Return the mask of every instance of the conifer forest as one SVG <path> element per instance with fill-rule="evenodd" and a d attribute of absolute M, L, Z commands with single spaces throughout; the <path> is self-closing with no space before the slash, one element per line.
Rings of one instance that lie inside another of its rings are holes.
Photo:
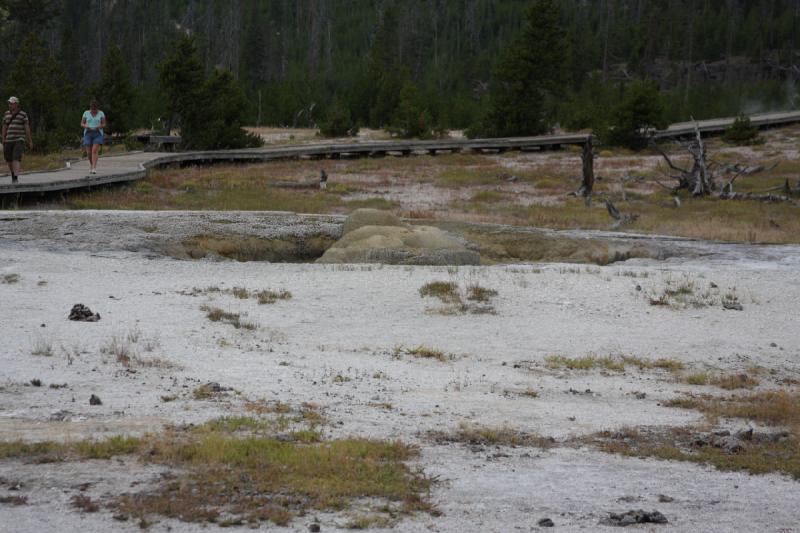
<path fill-rule="evenodd" d="M 159 66 L 171 61 L 197 86 L 205 81 L 229 88 L 226 95 L 244 123 L 255 125 L 315 126 L 338 120 L 345 126 L 394 127 L 409 135 L 456 128 L 472 130 L 476 135 L 540 133 L 557 125 L 567 129 L 600 128 L 612 118 L 603 115 L 631 90 L 649 89 L 658 100 L 660 122 L 796 107 L 800 32 L 800 0 L 563 0 L 541 1 L 505 0 L 5 0 L 0 1 L 0 84 L 6 94 L 18 93 L 32 113 L 40 148 L 64 141 L 59 135 L 93 96 L 113 112 L 115 133 L 192 121 L 173 95 L 177 86 L 166 81 Z M 537 109 L 512 111 L 525 116 L 508 119 L 508 102 L 519 105 L 521 97 Z M 191 40 L 182 57 L 181 38 Z M 201 95 L 189 95 L 189 101 L 202 102 Z"/>

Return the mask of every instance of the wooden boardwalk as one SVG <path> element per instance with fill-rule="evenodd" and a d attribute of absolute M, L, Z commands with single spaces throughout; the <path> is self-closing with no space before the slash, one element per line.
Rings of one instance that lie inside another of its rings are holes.
<path fill-rule="evenodd" d="M 398 140 L 357 143 L 325 143 L 237 150 L 173 152 L 134 152 L 100 158 L 97 175 L 90 175 L 88 161 L 83 159 L 59 170 L 23 173 L 17 184 L 11 184 L 10 175 L 0 176 L 0 196 L 55 192 L 137 180 L 146 177 L 148 168 L 171 164 L 229 162 L 241 161 L 262 162 L 279 159 L 308 158 L 375 157 L 390 154 L 408 155 L 425 153 L 430 154 L 458 152 L 493 152 L 511 150 L 538 150 L 569 145 L 584 145 L 590 134 L 568 134 L 531 137 L 484 139 L 457 139 L 428 141 Z M 762 128 L 773 127 L 800 122 L 800 111 L 751 115 L 752 124 Z M 656 137 L 662 139 L 694 135 L 694 123 L 678 123 L 656 133 Z M 724 118 L 698 122 L 701 132 L 711 134 L 722 132 L 733 123 L 734 118 Z"/>

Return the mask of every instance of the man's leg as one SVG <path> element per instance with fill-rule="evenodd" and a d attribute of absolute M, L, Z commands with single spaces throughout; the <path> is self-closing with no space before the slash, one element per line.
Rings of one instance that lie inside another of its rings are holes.
<path fill-rule="evenodd" d="M 12 179 L 12 184 L 15 180 L 16 176 L 14 167 L 13 162 L 13 152 L 12 147 L 10 143 L 6 142 L 3 145 L 4 158 L 8 166 Z"/>
<path fill-rule="evenodd" d="M 14 148 L 12 160 L 12 165 L 14 169 L 12 181 L 16 182 L 18 178 L 22 171 L 21 161 L 24 148 L 24 141 L 17 141 Z"/>

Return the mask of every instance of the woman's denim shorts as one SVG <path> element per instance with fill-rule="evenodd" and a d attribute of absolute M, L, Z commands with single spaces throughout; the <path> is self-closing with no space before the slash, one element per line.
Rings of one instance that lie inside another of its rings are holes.
<path fill-rule="evenodd" d="M 87 131 L 83 137 L 83 146 L 90 146 L 96 144 L 103 144 L 104 140 L 104 136 L 102 132 L 98 131 Z"/>

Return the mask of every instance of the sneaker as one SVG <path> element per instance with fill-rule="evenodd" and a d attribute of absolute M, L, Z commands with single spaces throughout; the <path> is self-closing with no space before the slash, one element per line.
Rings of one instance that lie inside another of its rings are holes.
<path fill-rule="evenodd" d="M 93 174 L 97 174 L 97 173 L 96 169 L 91 169 L 90 173 Z"/>

